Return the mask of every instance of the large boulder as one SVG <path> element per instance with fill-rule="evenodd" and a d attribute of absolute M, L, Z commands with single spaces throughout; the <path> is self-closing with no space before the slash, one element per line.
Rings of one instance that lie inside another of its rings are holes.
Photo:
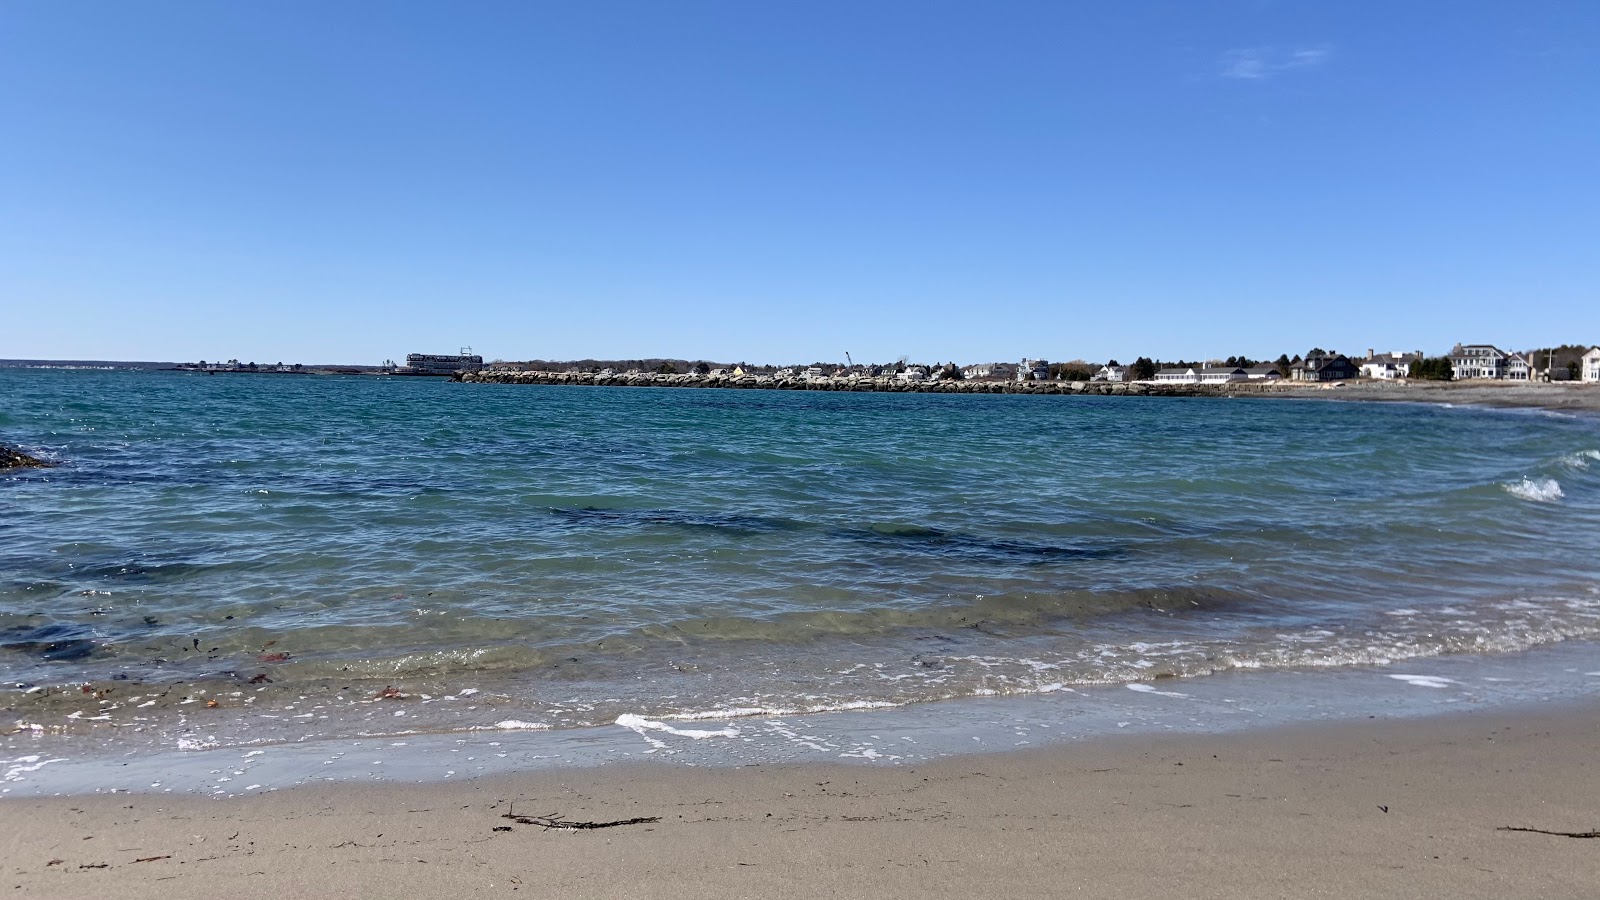
<path fill-rule="evenodd" d="M 39 459 L 12 448 L 0 444 L 0 469 L 21 468 L 43 468 L 54 467 L 54 463 Z"/>

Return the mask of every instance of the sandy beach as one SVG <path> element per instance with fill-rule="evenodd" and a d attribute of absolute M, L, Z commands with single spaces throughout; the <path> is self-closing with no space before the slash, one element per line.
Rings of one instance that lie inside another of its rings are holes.
<path fill-rule="evenodd" d="M 289 896 L 429 897 L 462 893 L 549 897 L 1098 896 L 1139 897 L 1585 897 L 1600 883 L 1600 841 L 1502 828 L 1584 833 L 1600 828 L 1600 771 L 1592 754 L 1600 703 L 1269 729 L 1231 735 L 1100 739 L 1043 750 L 959 757 L 913 768 L 849 765 L 707 769 L 637 764 L 445 784 L 295 789 L 230 801 L 134 794 L 0 801 L 0 855 L 13 896 L 81 897 Z M 514 809 L 518 816 L 549 814 L 586 823 L 653 817 L 659 821 L 580 831 L 558 831 L 503 818 Z"/>
<path fill-rule="evenodd" d="M 1525 383 L 1482 381 L 1447 382 L 1413 381 L 1362 381 L 1341 382 L 1338 386 L 1281 382 L 1269 386 L 1241 385 L 1239 393 L 1244 396 L 1258 393 L 1264 396 L 1310 397 L 1346 400 L 1456 404 L 1504 408 L 1527 408 L 1586 414 L 1600 413 L 1600 386 L 1573 382 Z"/>

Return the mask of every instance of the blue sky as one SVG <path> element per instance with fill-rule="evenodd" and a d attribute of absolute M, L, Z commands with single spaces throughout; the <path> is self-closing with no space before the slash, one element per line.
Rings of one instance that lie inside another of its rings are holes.
<path fill-rule="evenodd" d="M 1600 2 L 1208 2 L 408 3 L 0 2 L 0 357 L 375 361 L 469 344 L 491 359 L 677 356 L 779 362 L 856 360 L 1263 356 L 1322 347 L 1444 350 L 1460 339 L 1516 347 L 1600 337 Z"/>

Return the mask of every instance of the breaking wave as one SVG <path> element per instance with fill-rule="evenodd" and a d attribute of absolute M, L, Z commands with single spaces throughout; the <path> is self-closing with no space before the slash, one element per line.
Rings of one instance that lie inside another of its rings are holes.
<path fill-rule="evenodd" d="M 1536 502 L 1549 503 L 1559 501 L 1564 495 L 1560 484 L 1554 479 L 1549 478 L 1539 479 L 1524 478 L 1519 482 L 1506 483 L 1502 486 L 1507 492 L 1521 499 Z"/>

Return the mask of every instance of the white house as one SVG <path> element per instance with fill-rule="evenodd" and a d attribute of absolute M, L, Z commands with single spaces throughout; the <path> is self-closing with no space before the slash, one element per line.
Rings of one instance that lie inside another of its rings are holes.
<path fill-rule="evenodd" d="M 1017 372 L 1017 381 L 1045 381 L 1049 379 L 1049 363 L 1043 359 L 1023 359 Z"/>
<path fill-rule="evenodd" d="M 1244 369 L 1248 379 L 1253 381 L 1264 380 L 1279 380 L 1284 376 L 1276 364 L 1261 364 Z"/>
<path fill-rule="evenodd" d="M 809 380 L 825 378 L 825 373 L 823 368 L 818 366 L 807 367 L 804 373 L 805 378 Z"/>
<path fill-rule="evenodd" d="M 1103 382 L 1122 382 L 1126 380 L 1127 376 L 1127 367 L 1123 366 L 1117 366 L 1107 365 L 1101 367 L 1092 380 Z"/>
<path fill-rule="evenodd" d="M 1526 382 L 1530 380 L 1533 369 L 1528 359 L 1520 353 L 1509 353 L 1506 358 L 1503 376 L 1505 380 Z"/>
<path fill-rule="evenodd" d="M 995 364 L 989 363 L 984 364 L 977 364 L 965 367 L 962 371 L 964 378 L 969 379 L 984 379 L 993 376 L 995 372 Z"/>
<path fill-rule="evenodd" d="M 1199 382 L 1203 384 L 1221 384 L 1236 381 L 1243 381 L 1248 380 L 1248 376 L 1244 368 L 1223 366 L 1221 367 L 1203 367 L 1198 371 Z"/>
<path fill-rule="evenodd" d="M 906 382 L 922 382 L 928 380 L 928 371 L 925 367 L 918 365 L 912 365 L 897 373 L 895 377 L 896 380 Z"/>
<path fill-rule="evenodd" d="M 1587 351 L 1580 359 L 1580 380 L 1585 383 L 1600 383 L 1600 346 L 1596 346 Z"/>
<path fill-rule="evenodd" d="M 1450 353 L 1453 379 L 1458 381 L 1472 379 L 1491 379 L 1498 380 L 1505 377 L 1505 367 L 1508 354 L 1491 345 L 1463 345 L 1457 344 Z"/>
<path fill-rule="evenodd" d="M 1187 368 L 1170 368 L 1159 370 L 1155 375 L 1155 381 L 1165 383 L 1199 384 L 1199 376 L 1193 367 Z"/>
<path fill-rule="evenodd" d="M 1361 377 L 1383 380 L 1389 380 L 1409 378 L 1409 371 L 1412 363 L 1422 358 L 1420 351 L 1412 354 L 1395 351 L 1379 354 L 1369 349 L 1369 357 L 1359 365 Z"/>

